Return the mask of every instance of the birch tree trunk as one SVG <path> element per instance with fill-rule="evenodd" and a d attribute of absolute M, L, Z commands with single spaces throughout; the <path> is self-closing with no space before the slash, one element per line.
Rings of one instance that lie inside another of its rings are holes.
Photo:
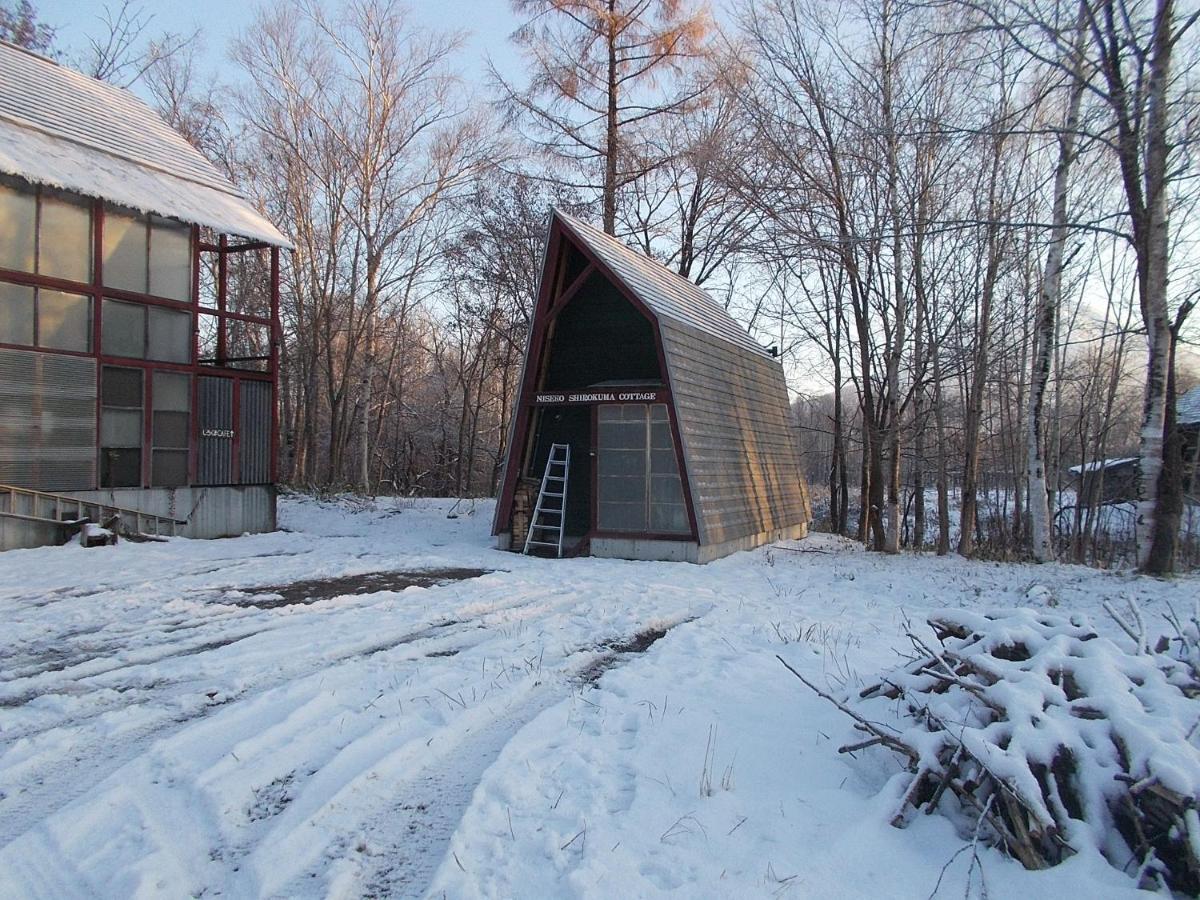
<path fill-rule="evenodd" d="M 1069 175 L 1074 160 L 1080 111 L 1085 85 L 1082 69 L 1082 42 L 1084 33 L 1086 9 L 1081 3 L 1076 25 L 1076 35 L 1070 63 L 1071 80 L 1064 126 L 1058 135 L 1059 155 L 1054 176 L 1051 232 L 1040 293 L 1028 411 L 1027 443 L 1029 508 L 1032 556 L 1037 562 L 1045 562 L 1054 558 L 1047 485 L 1045 451 L 1046 397 L 1054 356 L 1067 230 Z"/>

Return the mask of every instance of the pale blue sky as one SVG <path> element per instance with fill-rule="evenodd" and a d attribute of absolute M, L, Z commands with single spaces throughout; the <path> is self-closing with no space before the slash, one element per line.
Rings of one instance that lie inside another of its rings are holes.
<path fill-rule="evenodd" d="M 481 83 L 485 77 L 487 56 L 491 55 L 504 73 L 520 74 L 520 60 L 507 37 L 521 23 L 512 13 L 508 0 L 408 0 L 407 4 L 419 22 L 428 27 L 448 30 L 459 29 L 469 32 L 460 60 L 462 74 L 467 80 Z M 189 33 L 199 26 L 205 37 L 205 58 L 215 72 L 226 66 L 226 51 L 231 39 L 252 20 L 255 9 L 261 4 L 255 0 L 143 0 L 142 8 L 154 17 L 146 33 L 176 32 Z M 86 36 L 99 31 L 99 18 L 106 5 L 105 0 L 32 0 L 41 18 L 58 29 L 59 42 L 69 53 L 86 46 Z M 121 0 L 107 0 L 107 5 L 116 9 Z"/>

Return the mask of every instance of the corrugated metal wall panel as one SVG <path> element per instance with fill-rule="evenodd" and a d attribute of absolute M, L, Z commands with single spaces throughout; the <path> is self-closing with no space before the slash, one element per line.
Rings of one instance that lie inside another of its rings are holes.
<path fill-rule="evenodd" d="M 96 485 L 96 410 L 97 372 L 95 359 L 23 350 L 0 349 L 0 482 L 40 490 L 90 489 Z"/>
<path fill-rule="evenodd" d="M 229 378 L 201 376 L 197 379 L 199 444 L 197 467 L 197 484 L 204 485 L 230 484 L 233 480 L 233 381 Z"/>
<path fill-rule="evenodd" d="M 661 319 L 660 327 L 689 481 L 702 544 L 716 544 L 809 522 L 811 514 L 798 451 L 790 425 L 786 384 L 779 362 L 672 320 Z"/>
<path fill-rule="evenodd" d="M 242 380 L 239 412 L 240 484 L 264 484 L 270 481 L 270 459 L 272 419 L 272 388 L 269 382 Z"/>

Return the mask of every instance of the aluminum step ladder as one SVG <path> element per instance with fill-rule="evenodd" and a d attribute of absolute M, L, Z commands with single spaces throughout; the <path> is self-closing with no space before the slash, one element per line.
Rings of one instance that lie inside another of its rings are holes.
<path fill-rule="evenodd" d="M 528 555 L 532 546 L 556 549 L 557 557 L 561 558 L 564 532 L 568 477 L 570 468 L 570 444 L 555 444 L 551 446 L 535 507 L 526 537 L 523 554 Z M 542 540 L 542 535 L 552 536 L 554 540 Z M 548 522 L 543 522 L 543 516 L 552 517 Z M 547 500 L 553 501 L 547 506 Z"/>

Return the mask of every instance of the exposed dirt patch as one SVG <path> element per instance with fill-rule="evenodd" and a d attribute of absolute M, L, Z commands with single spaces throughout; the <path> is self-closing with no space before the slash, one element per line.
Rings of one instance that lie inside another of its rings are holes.
<path fill-rule="evenodd" d="M 321 579 L 310 579 L 277 586 L 254 587 L 252 595 L 231 601 L 234 605 L 264 609 L 272 609 L 295 605 L 306 605 L 340 596 L 371 594 L 386 591 L 399 591 L 409 587 L 430 587 L 479 577 L 492 571 L 472 568 L 440 568 L 442 569 L 388 571 Z"/>
<path fill-rule="evenodd" d="M 630 656 L 646 652 L 651 646 L 663 637 L 673 628 L 692 619 L 670 625 L 650 627 L 630 637 L 609 640 L 599 645 L 605 652 L 575 676 L 574 680 L 580 685 L 594 685 L 606 671 L 627 660 Z"/>

